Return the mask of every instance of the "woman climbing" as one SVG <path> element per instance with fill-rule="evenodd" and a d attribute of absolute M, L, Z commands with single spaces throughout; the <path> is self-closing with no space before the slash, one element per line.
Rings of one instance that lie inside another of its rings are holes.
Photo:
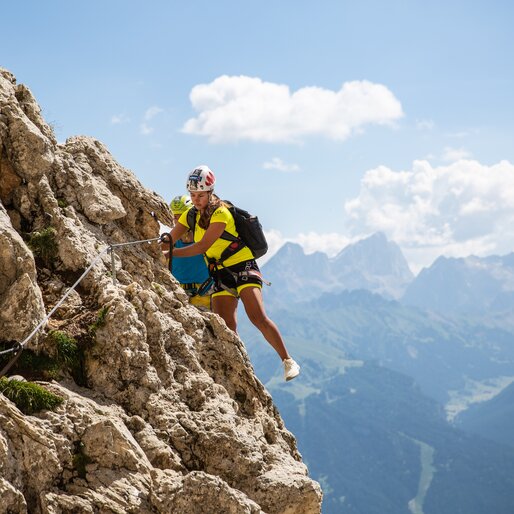
<path fill-rule="evenodd" d="M 225 233 L 238 237 L 233 216 L 227 206 L 214 193 L 215 178 L 213 172 L 205 165 L 196 167 L 188 176 L 187 188 L 196 211 L 196 217 L 194 227 L 194 244 L 181 248 L 173 248 L 173 257 L 187 257 L 200 254 L 204 254 L 209 264 L 209 269 L 214 281 L 214 289 L 211 302 L 213 311 L 222 317 L 230 329 L 237 331 L 237 308 L 239 297 L 250 320 L 261 332 L 264 337 L 276 351 L 282 360 L 285 380 L 291 380 L 300 374 L 300 366 L 290 357 L 282 337 L 276 325 L 265 313 L 261 289 L 263 281 L 258 266 L 250 249 L 240 239 L 235 243 L 222 237 Z M 189 229 L 187 210 L 180 217 L 170 234 L 173 241 L 180 239 Z"/>
<path fill-rule="evenodd" d="M 202 310 L 210 310 L 210 295 L 199 295 L 198 291 L 200 287 L 209 277 L 209 273 L 204 259 L 202 255 L 196 255 L 194 256 L 180 259 L 174 264 L 173 271 L 174 276 L 188 295 L 190 303 Z M 187 194 L 180 196 L 176 196 L 170 203 L 170 209 L 176 224 L 183 213 L 193 206 L 190 198 Z M 186 247 L 194 243 L 193 239 L 193 235 L 189 229 L 180 239 L 174 241 L 175 248 L 181 248 Z M 163 245 L 164 254 L 167 254 L 169 250 L 169 243 Z"/>

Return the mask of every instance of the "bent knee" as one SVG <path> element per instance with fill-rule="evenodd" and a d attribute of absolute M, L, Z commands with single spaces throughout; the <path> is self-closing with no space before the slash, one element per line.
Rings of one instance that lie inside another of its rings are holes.
<path fill-rule="evenodd" d="M 262 327 L 269 325 L 270 321 L 268 317 L 264 314 L 258 313 L 260 314 L 256 314 L 249 316 L 249 318 L 253 325 L 254 325 L 259 328 Z"/>

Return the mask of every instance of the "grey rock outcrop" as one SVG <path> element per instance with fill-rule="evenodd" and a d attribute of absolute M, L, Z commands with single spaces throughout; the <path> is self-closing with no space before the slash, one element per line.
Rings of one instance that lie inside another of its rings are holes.
<path fill-rule="evenodd" d="M 65 400 L 57 409 L 24 416 L 10 400 L 0 393 L 0 512 L 61 513 L 125 512 L 144 513 L 271 513 L 304 514 L 320 512 L 321 489 L 309 476 L 292 435 L 286 428 L 270 396 L 256 377 L 242 342 L 215 314 L 201 312 L 188 304 L 188 298 L 169 273 L 156 243 L 128 246 L 115 252 L 117 284 L 113 283 L 107 244 L 154 238 L 159 235 L 159 220 L 168 225 L 172 223 L 165 200 L 144 188 L 130 171 L 121 167 L 100 142 L 88 137 L 74 137 L 59 145 L 28 88 L 17 83 L 12 74 L 0 68 L 0 344 L 24 339 L 101 252 L 103 256 L 45 327 L 26 346 L 36 353 L 52 353 L 47 336 L 50 327 L 71 332 L 82 340 L 84 384 L 78 385 L 71 377 L 39 383 Z M 31 234 L 51 229 L 56 245 L 52 254 L 43 258 L 27 245 Z M 91 331 L 99 311 L 106 317 Z"/>

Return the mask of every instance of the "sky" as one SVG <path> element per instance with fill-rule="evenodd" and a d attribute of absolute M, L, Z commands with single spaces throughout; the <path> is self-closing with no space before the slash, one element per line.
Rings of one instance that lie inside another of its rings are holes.
<path fill-rule="evenodd" d="M 218 195 L 258 215 L 270 242 L 269 258 L 285 241 L 299 242 L 307 253 L 322 251 L 333 257 L 346 246 L 379 231 L 399 245 L 415 274 L 442 255 L 450 257 L 501 255 L 514 251 L 514 4 L 509 1 L 326 0 L 238 1 L 91 0 L 87 2 L 18 0 L 1 7 L 0 64 L 30 88 L 60 142 L 74 135 L 89 135 L 103 142 L 118 162 L 135 173 L 140 181 L 168 201 L 185 191 L 186 176 L 196 165 L 207 164 L 216 174 Z"/>

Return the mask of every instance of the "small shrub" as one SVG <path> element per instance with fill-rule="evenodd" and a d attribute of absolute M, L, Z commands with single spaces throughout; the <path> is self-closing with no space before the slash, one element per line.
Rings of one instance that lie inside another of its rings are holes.
<path fill-rule="evenodd" d="M 56 232 L 54 228 L 49 227 L 40 231 L 36 231 L 31 234 L 28 243 L 35 256 L 39 257 L 48 267 L 56 257 L 58 250 L 58 246 L 56 240 Z"/>
<path fill-rule="evenodd" d="M 78 385 L 86 385 L 86 380 L 84 374 L 83 364 L 84 358 L 82 349 L 75 339 L 65 332 L 56 330 L 51 330 L 47 337 L 47 343 L 53 346 L 51 353 L 52 357 L 43 352 L 37 353 L 29 349 L 24 349 L 16 362 L 11 369 L 11 373 L 15 374 L 19 374 L 30 380 L 40 380 L 47 381 L 54 380 L 59 381 L 68 374 L 71 376 Z M 0 357 L 0 366 L 5 365 L 8 361 L 9 355 Z M 0 351 L 12 347 L 12 345 L 5 344 L 0 343 Z"/>
<path fill-rule="evenodd" d="M 109 311 L 109 307 L 103 307 L 98 311 L 97 318 L 90 326 L 89 324 L 89 331 L 92 336 L 95 336 L 97 330 L 103 326 L 104 326 L 106 322 L 106 318 Z"/>
<path fill-rule="evenodd" d="M 26 377 L 48 380 L 58 380 L 61 378 L 60 367 L 59 363 L 55 360 L 44 354 L 36 354 L 31 350 L 25 349 L 12 369 Z"/>
<path fill-rule="evenodd" d="M 49 391 L 43 387 L 34 383 L 15 380 L 9 380 L 3 376 L 0 380 L 0 392 L 14 403 L 15 403 L 19 410 L 26 414 L 32 414 L 44 410 L 53 410 L 63 402 L 63 398 Z"/>
<path fill-rule="evenodd" d="M 59 366 L 59 371 L 67 370 L 78 385 L 85 386 L 87 381 L 84 373 L 84 369 L 83 365 L 84 361 L 84 356 L 82 347 L 80 346 L 75 338 L 62 331 L 55 330 L 50 332 L 49 335 L 50 341 L 54 343 L 56 347 L 56 361 Z"/>
<path fill-rule="evenodd" d="M 57 361 L 63 366 L 71 370 L 75 369 L 80 366 L 80 352 L 76 340 L 65 332 L 54 330 L 49 333 L 50 340 L 56 345 Z"/>

